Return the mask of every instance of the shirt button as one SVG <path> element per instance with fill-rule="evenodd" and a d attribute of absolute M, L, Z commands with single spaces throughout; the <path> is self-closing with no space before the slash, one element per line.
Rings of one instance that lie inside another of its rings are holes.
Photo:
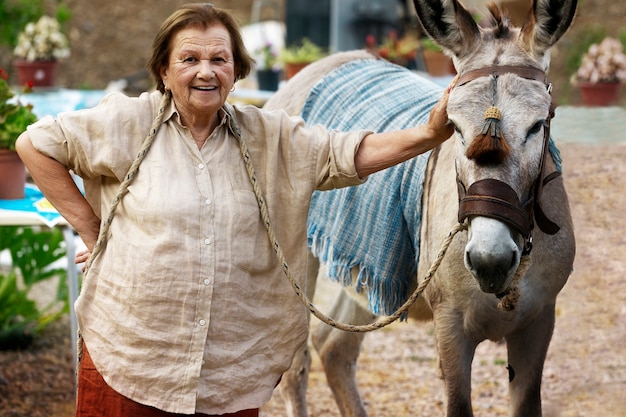
<path fill-rule="evenodd" d="M 204 285 L 208 285 L 206 286 L 210 285 L 210 280 L 207 278 L 203 280 Z"/>
<path fill-rule="evenodd" d="M 212 239 L 208 238 L 204 240 L 204 243 L 207 245 L 211 244 L 211 240 Z"/>
<path fill-rule="evenodd" d="M 211 199 L 206 199 L 205 202 L 206 205 L 210 205 L 212 203 Z"/>
<path fill-rule="evenodd" d="M 200 169 L 202 170 L 204 168 L 204 164 L 203 163 L 199 163 L 197 166 L 199 170 Z"/>
<path fill-rule="evenodd" d="M 198 321 L 199 325 L 203 326 L 206 325 L 206 321 L 203 319 L 201 319 Z"/>

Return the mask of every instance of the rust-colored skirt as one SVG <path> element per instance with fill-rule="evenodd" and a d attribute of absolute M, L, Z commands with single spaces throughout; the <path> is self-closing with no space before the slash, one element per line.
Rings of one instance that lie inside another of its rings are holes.
<path fill-rule="evenodd" d="M 83 354 L 80 362 L 76 413 L 76 417 L 182 417 L 187 415 L 169 413 L 158 409 L 135 402 L 118 393 L 108 386 L 93 364 L 86 346 L 83 345 Z M 258 417 L 259 413 L 258 409 L 240 411 L 236 413 L 222 415 L 222 417 Z M 205 414 L 195 414 L 191 416 L 204 417 L 219 417 Z"/>

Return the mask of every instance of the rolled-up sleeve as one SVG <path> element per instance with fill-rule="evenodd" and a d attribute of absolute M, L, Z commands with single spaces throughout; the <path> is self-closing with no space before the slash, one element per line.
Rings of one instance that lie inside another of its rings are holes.
<path fill-rule="evenodd" d="M 360 178 L 356 172 L 355 161 L 355 156 L 364 137 L 372 133 L 371 131 L 342 132 L 330 131 L 328 134 L 330 140 L 327 153 L 328 157 L 324 157 L 324 152 L 321 153 L 321 161 L 327 159 L 327 163 L 318 173 L 318 190 L 326 190 L 360 184 L 364 182 L 367 178 Z"/>
<path fill-rule="evenodd" d="M 285 185 L 285 179 L 291 188 L 302 190 L 301 194 L 308 199 L 313 190 L 325 190 L 361 184 L 367 179 L 358 177 L 355 165 L 355 156 L 363 139 L 374 131 L 368 130 L 357 130 L 350 132 L 330 130 L 321 125 L 307 125 L 301 117 L 289 115 L 282 110 L 264 111 L 250 106 L 234 107 L 243 138 L 251 152 L 254 163 L 260 167 L 283 167 L 284 171 L 279 168 L 281 179 L 280 183 Z M 266 182 L 270 192 L 275 185 L 273 179 L 268 176 Z M 261 169 L 259 175 L 263 177 L 270 172 Z"/>
<path fill-rule="evenodd" d="M 68 150 L 68 145 L 62 130 L 60 126 L 52 116 L 46 116 L 28 127 L 27 131 L 33 145 L 38 151 L 51 158 L 57 161 L 69 169 L 71 166 Z"/>

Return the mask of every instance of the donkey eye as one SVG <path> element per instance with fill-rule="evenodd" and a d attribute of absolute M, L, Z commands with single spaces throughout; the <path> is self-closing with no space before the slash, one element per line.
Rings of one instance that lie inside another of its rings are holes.
<path fill-rule="evenodd" d="M 461 131 L 457 124 L 451 121 L 448 122 L 451 124 L 452 124 L 454 131 L 462 137 L 463 136 Z"/>
<path fill-rule="evenodd" d="M 464 138 L 462 133 L 460 129 L 456 124 L 451 122 L 453 126 L 453 128 L 455 132 L 459 137 L 461 139 L 461 143 L 464 144 L 465 144 Z"/>
<path fill-rule="evenodd" d="M 530 138 L 530 136 L 537 134 L 542 128 L 544 124 L 544 121 L 542 120 L 537 122 L 536 122 L 530 130 L 528 131 L 526 139 Z"/>

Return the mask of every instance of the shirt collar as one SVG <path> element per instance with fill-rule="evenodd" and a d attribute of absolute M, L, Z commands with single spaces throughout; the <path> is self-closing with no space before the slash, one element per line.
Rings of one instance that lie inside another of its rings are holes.
<path fill-rule="evenodd" d="M 226 122 L 228 128 L 235 137 L 239 140 L 241 137 L 241 130 L 234 115 L 234 108 L 230 103 L 225 103 L 219 111 L 223 111 L 224 115 L 222 118 L 222 122 Z"/>
<path fill-rule="evenodd" d="M 218 112 L 218 116 L 220 120 L 218 127 L 225 125 L 235 137 L 239 139 L 241 136 L 241 131 L 234 115 L 234 107 L 228 103 L 224 103 L 223 107 Z M 164 112 L 163 124 L 173 118 L 182 126 L 182 122 L 179 113 L 175 106 L 173 98 Z"/>

